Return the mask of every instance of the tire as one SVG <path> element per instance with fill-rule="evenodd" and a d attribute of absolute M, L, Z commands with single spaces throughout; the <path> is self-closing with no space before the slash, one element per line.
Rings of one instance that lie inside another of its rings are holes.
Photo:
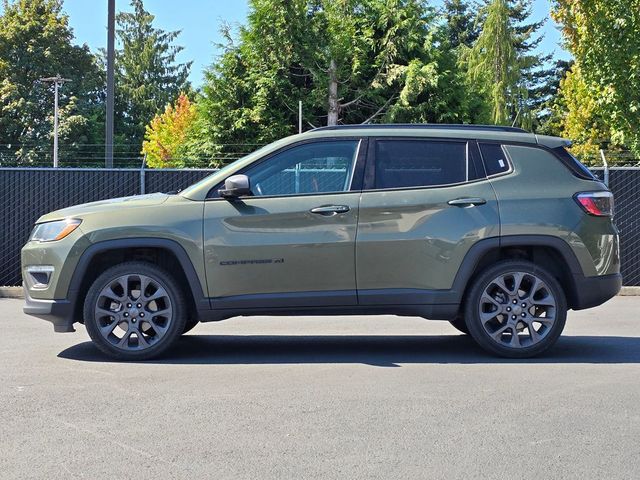
<path fill-rule="evenodd" d="M 182 334 L 185 334 L 190 331 L 196 326 L 199 324 L 199 321 L 194 319 L 186 319 L 184 331 L 183 329 Z"/>
<path fill-rule="evenodd" d="M 469 333 L 480 346 L 490 353 L 509 358 L 526 358 L 538 355 L 554 345 L 564 329 L 567 311 L 566 297 L 558 281 L 545 269 L 527 261 L 507 259 L 483 271 L 471 283 L 466 298 L 464 312 Z"/>
<path fill-rule="evenodd" d="M 469 334 L 469 330 L 466 324 L 466 322 L 464 316 L 458 315 L 452 320 L 450 320 L 450 324 L 459 331 L 464 334 Z"/>
<path fill-rule="evenodd" d="M 84 323 L 89 335 L 98 349 L 112 358 L 119 360 L 144 360 L 157 357 L 166 351 L 185 330 L 187 309 L 183 293 L 176 281 L 169 273 L 153 264 L 135 261 L 123 263 L 110 268 L 101 274 L 90 287 L 84 302 Z"/>

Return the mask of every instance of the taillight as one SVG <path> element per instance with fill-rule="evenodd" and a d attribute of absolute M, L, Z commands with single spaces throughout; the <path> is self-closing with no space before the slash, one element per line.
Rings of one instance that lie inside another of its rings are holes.
<path fill-rule="evenodd" d="M 608 191 L 599 191 L 595 192 L 584 192 L 576 194 L 575 198 L 577 202 L 588 214 L 596 216 L 612 216 L 614 212 L 614 203 L 613 194 Z"/>

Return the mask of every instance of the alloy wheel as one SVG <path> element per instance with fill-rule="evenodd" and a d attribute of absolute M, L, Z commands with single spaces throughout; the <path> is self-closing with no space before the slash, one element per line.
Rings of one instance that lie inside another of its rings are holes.
<path fill-rule="evenodd" d="M 557 301 L 552 291 L 543 280 L 533 274 L 526 272 L 508 272 L 500 275 L 492 280 L 483 291 L 479 304 L 479 314 L 482 326 L 484 330 L 494 342 L 502 346 L 516 349 L 530 347 L 539 343 L 550 333 L 556 320 L 557 310 Z"/>
<path fill-rule="evenodd" d="M 100 334 L 116 348 L 127 351 L 147 349 L 157 343 L 166 333 L 170 326 L 173 319 L 173 311 L 171 299 L 165 287 L 158 281 L 146 275 L 130 274 L 115 278 L 107 283 L 100 292 L 97 298 L 94 312 Z"/>

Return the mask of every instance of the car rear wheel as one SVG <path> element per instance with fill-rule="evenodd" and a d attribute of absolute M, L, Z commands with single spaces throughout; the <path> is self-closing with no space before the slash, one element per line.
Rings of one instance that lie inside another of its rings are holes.
<path fill-rule="evenodd" d="M 465 317 L 469 332 L 479 345 L 491 353 L 510 358 L 523 358 L 535 356 L 550 348 L 558 339 L 565 325 L 567 309 L 565 294 L 558 281 L 546 270 L 530 262 L 512 260 L 501 262 L 481 273 L 475 280 L 467 297 L 465 305 Z"/>
<path fill-rule="evenodd" d="M 186 334 L 194 328 L 199 324 L 199 321 L 191 318 L 186 321 L 184 329 L 182 333 L 182 334 Z"/>
<path fill-rule="evenodd" d="M 170 274 L 155 265 L 143 262 L 128 262 L 113 267 L 105 271 L 94 281 L 87 294 L 84 305 L 84 319 L 87 330 L 95 345 L 103 352 L 117 360 L 141 360 L 155 357 L 165 352 L 185 330 L 186 312 L 184 297 L 178 285 Z"/>

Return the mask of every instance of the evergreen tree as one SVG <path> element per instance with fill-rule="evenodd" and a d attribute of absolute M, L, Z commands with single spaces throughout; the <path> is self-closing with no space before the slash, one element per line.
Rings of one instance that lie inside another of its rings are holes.
<path fill-rule="evenodd" d="M 139 155 L 146 125 L 169 104 L 174 103 L 181 91 L 189 91 L 190 87 L 187 80 L 192 62 L 177 64 L 176 57 L 184 48 L 172 44 L 181 32 L 166 32 L 153 26 L 154 16 L 144 9 L 143 0 L 131 0 L 132 12 L 118 12 L 116 33 L 119 43 L 119 47 L 116 52 L 115 69 L 116 100 L 115 109 L 115 133 L 118 143 L 131 146 L 129 155 L 134 157 Z"/>
<path fill-rule="evenodd" d="M 455 48 L 461 45 L 471 47 L 478 37 L 479 31 L 476 19 L 476 15 L 465 0 L 444 0 L 443 11 L 446 28 L 446 37 L 451 47 Z"/>
<path fill-rule="evenodd" d="M 478 15 L 478 23 L 482 25 L 482 31 L 474 45 L 462 58 L 468 62 L 471 83 L 479 83 L 491 107 L 492 121 L 496 123 L 515 124 L 529 130 L 537 128 L 540 122 L 541 111 L 548 100 L 548 84 L 552 79 L 554 71 L 547 66 L 552 56 L 534 53 L 543 38 L 536 34 L 545 22 L 528 22 L 531 12 L 531 0 L 488 0 Z"/>
<path fill-rule="evenodd" d="M 0 17 L 0 139 L 5 154 L 0 159 L 3 163 L 21 163 L 36 162 L 47 165 L 51 160 L 51 153 L 53 113 L 53 93 L 51 85 L 39 82 L 39 78 L 60 75 L 71 80 L 60 89 L 60 120 L 59 137 L 61 148 L 61 162 L 67 162 L 85 156 L 86 150 L 93 148 L 90 144 L 103 143 L 103 128 L 99 123 L 102 117 L 104 92 L 103 87 L 103 78 L 94 58 L 86 45 L 82 46 L 73 45 L 73 33 L 68 24 L 68 17 L 62 13 L 62 2 L 58 0 L 18 0 L 14 2 L 4 1 L 4 12 Z"/>
<path fill-rule="evenodd" d="M 491 119 L 493 123 L 499 124 L 511 123 L 510 107 L 517 99 L 516 91 L 521 78 L 520 64 L 515 46 L 515 34 L 510 21 L 510 11 L 506 0 L 493 0 L 486 7 L 486 15 L 483 22 L 482 31 L 473 46 L 464 57 L 468 64 L 470 81 L 480 85 L 488 100 L 491 110 Z"/>

